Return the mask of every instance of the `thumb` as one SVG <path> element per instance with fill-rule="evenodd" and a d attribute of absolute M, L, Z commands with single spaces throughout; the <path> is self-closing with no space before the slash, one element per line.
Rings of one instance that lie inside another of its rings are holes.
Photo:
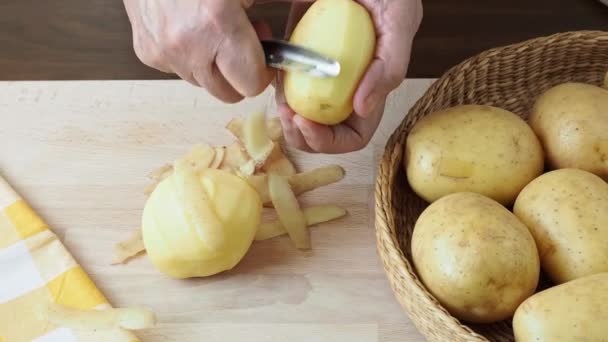
<path fill-rule="evenodd" d="M 410 58 L 413 39 L 418 29 L 422 12 L 420 1 L 400 1 L 388 2 L 388 8 L 380 7 L 377 2 L 363 1 L 373 18 L 377 32 L 376 51 L 373 59 L 360 83 L 353 100 L 355 112 L 361 117 L 367 118 L 376 111 L 384 102 L 389 93 L 401 84 L 405 78 Z"/>

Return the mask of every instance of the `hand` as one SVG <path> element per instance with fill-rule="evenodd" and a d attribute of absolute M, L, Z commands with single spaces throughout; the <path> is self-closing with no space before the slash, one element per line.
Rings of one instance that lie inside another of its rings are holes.
<path fill-rule="evenodd" d="M 183 79 L 197 86 L 201 86 L 214 96 L 227 103 L 238 102 L 245 97 L 258 95 L 269 85 L 274 76 L 274 72 L 266 66 L 260 39 L 266 39 L 271 37 L 270 27 L 262 23 L 251 24 L 244 10 L 253 4 L 254 0 L 195 0 L 181 1 L 159 0 L 123 0 L 132 26 L 134 50 L 138 57 L 144 64 L 164 72 L 173 72 Z"/>
<path fill-rule="evenodd" d="M 288 144 L 304 151 L 324 153 L 343 153 L 355 151 L 364 148 L 370 141 L 382 118 L 386 99 L 390 92 L 399 86 L 405 77 L 410 56 L 412 42 L 422 19 L 422 5 L 420 0 L 356 0 L 369 11 L 375 24 L 377 36 L 377 45 L 374 58 L 358 86 L 353 99 L 354 113 L 344 122 L 335 126 L 327 126 L 318 124 L 298 115 L 287 105 L 283 91 L 282 80 L 279 75 L 276 86 L 276 97 L 279 113 L 284 130 L 284 134 Z M 297 22 L 306 10 L 305 4 L 293 2 L 286 34 L 290 35 Z"/>

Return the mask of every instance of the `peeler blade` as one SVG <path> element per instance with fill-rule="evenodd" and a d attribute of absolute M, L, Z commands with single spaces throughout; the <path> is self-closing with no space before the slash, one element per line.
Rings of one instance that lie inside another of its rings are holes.
<path fill-rule="evenodd" d="M 277 40 L 263 40 L 261 42 L 265 55 L 267 65 L 281 70 L 302 72 L 310 74 L 311 76 L 323 78 L 328 77 L 337 77 L 340 73 L 340 62 L 329 58 L 309 49 L 289 43 L 285 41 Z"/>

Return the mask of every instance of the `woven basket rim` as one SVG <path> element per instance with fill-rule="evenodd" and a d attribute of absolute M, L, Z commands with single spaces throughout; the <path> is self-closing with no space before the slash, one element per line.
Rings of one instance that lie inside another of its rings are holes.
<path fill-rule="evenodd" d="M 389 179 L 390 170 L 395 170 L 400 167 L 390 161 L 401 160 L 397 155 L 402 153 L 403 144 L 398 142 L 408 116 L 419 110 L 424 98 L 428 96 L 434 96 L 445 83 L 453 74 L 470 68 L 474 68 L 477 62 L 497 54 L 507 49 L 513 49 L 521 52 L 539 45 L 547 45 L 557 40 L 585 38 L 590 37 L 597 40 L 608 40 L 608 32 L 599 30 L 581 30 L 575 31 L 561 32 L 534 38 L 485 50 L 451 67 L 440 77 L 434 81 L 420 98 L 416 100 L 399 126 L 395 128 L 386 143 L 378 169 L 375 185 L 375 222 L 377 251 L 381 257 L 384 269 L 394 294 L 401 305 L 409 315 L 411 302 L 404 299 L 404 295 L 399 293 L 400 289 L 396 288 L 392 278 L 397 277 L 404 281 L 412 282 L 416 285 L 414 289 L 415 293 L 408 293 L 407 296 L 416 296 L 419 302 L 432 307 L 437 315 L 433 318 L 445 324 L 445 329 L 460 337 L 466 336 L 467 340 L 478 341 L 489 341 L 487 338 L 477 333 L 454 317 L 445 310 L 420 281 L 411 263 L 406 257 L 399 244 L 395 227 L 391 219 L 390 206 L 393 196 L 390 185 L 394 183 L 394 179 Z M 414 325 L 421 331 L 423 323 L 411 318 Z M 389 183 L 388 190 L 385 185 Z"/>

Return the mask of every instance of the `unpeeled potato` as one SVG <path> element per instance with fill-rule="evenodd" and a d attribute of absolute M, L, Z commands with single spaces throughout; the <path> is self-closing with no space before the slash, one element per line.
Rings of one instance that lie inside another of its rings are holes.
<path fill-rule="evenodd" d="M 553 168 L 576 168 L 585 170 L 593 173 L 608 181 L 608 90 L 589 84 L 570 82 L 553 87 L 542 94 L 536 101 L 530 116 L 530 124 L 540 139 L 546 152 L 549 165 Z"/>
<path fill-rule="evenodd" d="M 538 247 L 543 268 L 556 283 L 561 283 L 588 275 L 608 271 L 608 184 L 599 177 L 587 171 L 576 169 L 561 169 L 546 173 L 534 180 L 523 189 L 514 204 L 514 213 L 530 229 Z"/>
<path fill-rule="evenodd" d="M 512 204 L 518 194 L 525 185 L 542 173 L 544 156 L 540 142 L 525 121 L 513 113 L 496 107 L 475 105 L 461 105 L 434 112 L 417 122 L 407 137 L 404 160 L 408 181 L 413 190 L 428 202 L 432 202 L 445 195 L 457 192 L 475 192 L 489 197 L 505 205 Z"/>
<path fill-rule="evenodd" d="M 608 273 L 601 273 L 583 277 L 542 291 L 532 296 L 522 303 L 515 313 L 513 320 L 513 328 L 516 341 L 521 342 L 567 342 L 580 341 L 599 342 L 606 341 L 608 337 Z"/>
<path fill-rule="evenodd" d="M 454 193 L 446 196 L 436 201 L 426 208 L 416 222 L 411 242 L 413 263 L 420 278 L 426 287 L 451 314 L 462 320 L 478 323 L 488 323 L 502 320 L 511 316 L 522 301 L 534 293 L 538 282 L 540 269 L 538 253 L 532 236 L 525 225 L 520 222 L 513 214 L 494 200 L 476 193 Z"/>

